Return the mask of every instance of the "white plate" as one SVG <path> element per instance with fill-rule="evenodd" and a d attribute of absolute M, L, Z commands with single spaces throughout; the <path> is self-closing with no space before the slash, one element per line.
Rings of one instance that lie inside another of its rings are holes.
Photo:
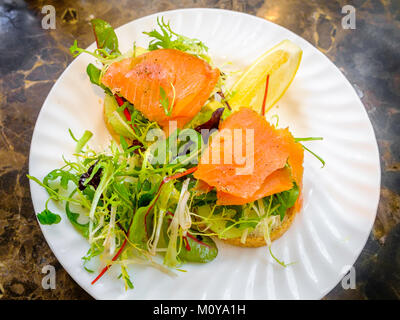
<path fill-rule="evenodd" d="M 289 39 L 300 45 L 304 52 L 299 70 L 290 88 L 269 115 L 279 114 L 281 127 L 288 125 L 296 137 L 323 136 L 325 140 L 307 143 L 312 150 L 323 157 L 327 164 L 322 170 L 318 161 L 309 154 L 305 156 L 304 189 L 304 206 L 291 228 L 272 247 L 274 254 L 287 262 L 296 262 L 285 269 L 272 260 L 266 248 L 249 249 L 234 247 L 218 241 L 219 255 L 213 262 L 203 265 L 185 264 L 186 271 L 173 278 L 153 268 L 133 267 L 129 270 L 136 289 L 125 291 L 121 280 L 116 279 L 120 271 L 115 266 L 95 285 L 89 285 L 94 276 L 83 269 L 81 258 L 88 250 L 88 243 L 71 226 L 62 210 L 50 207 L 64 217 L 58 225 L 41 227 L 46 240 L 59 261 L 76 282 L 96 299 L 320 299 L 334 287 L 357 258 L 364 246 L 373 224 L 379 199 L 380 181 L 380 169 L 378 149 L 373 130 L 364 107 L 350 84 L 339 70 L 320 52 L 306 41 L 283 27 L 250 15 L 230 11 L 210 9 L 190 9 L 165 12 L 135 20 L 116 30 L 122 52 L 131 48 L 134 40 L 144 47 L 148 40 L 142 33 L 155 27 L 157 16 L 165 16 L 177 32 L 202 40 L 209 46 L 211 55 L 219 61 L 230 61 L 241 66 L 248 65 L 259 55 L 283 39 Z M 80 55 L 63 73 L 50 92 L 38 117 L 32 140 L 30 156 L 30 174 L 41 179 L 50 171 L 62 165 L 62 154 L 70 158 L 75 146 L 67 131 L 69 127 L 79 136 L 87 129 L 95 133 L 92 145 L 106 146 L 110 138 L 103 121 L 101 102 L 103 95 L 101 90 L 91 85 L 85 71 L 88 63 L 94 61 L 87 55 Z M 31 182 L 31 191 L 35 212 L 43 211 L 47 195 L 41 187 Z"/>

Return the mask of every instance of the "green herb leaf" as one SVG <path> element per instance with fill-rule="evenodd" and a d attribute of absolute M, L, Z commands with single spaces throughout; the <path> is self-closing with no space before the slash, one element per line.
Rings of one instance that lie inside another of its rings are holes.
<path fill-rule="evenodd" d="M 314 141 L 323 140 L 323 137 L 306 137 L 304 138 L 294 138 L 295 142 L 308 141 Z"/>
<path fill-rule="evenodd" d="M 160 97 L 160 102 L 163 108 L 165 113 L 167 116 L 171 116 L 172 106 L 172 104 L 170 107 L 170 103 L 166 93 L 164 89 L 160 86 L 160 93 L 161 99 Z"/>
<path fill-rule="evenodd" d="M 310 141 L 314 141 L 323 140 L 323 137 L 306 137 L 304 138 L 294 138 L 295 142 Z M 315 157 L 322 163 L 322 167 L 326 166 L 325 165 L 325 161 L 319 156 L 306 147 L 302 144 L 302 147 L 311 154 Z"/>
<path fill-rule="evenodd" d="M 84 265 L 84 269 L 88 272 L 90 273 L 94 273 L 94 271 L 90 269 L 85 266 Z"/>
<path fill-rule="evenodd" d="M 47 209 L 45 209 L 45 210 L 38 214 L 37 213 L 37 217 L 40 223 L 44 225 L 48 225 L 57 224 L 61 221 L 61 217 L 57 214 L 54 213 Z"/>
<path fill-rule="evenodd" d="M 89 222 L 85 224 L 78 223 L 78 219 L 80 215 L 79 213 L 72 212 L 70 209 L 70 205 L 69 201 L 67 201 L 65 207 L 66 213 L 68 218 L 71 223 L 75 228 L 78 231 L 86 238 L 88 238 L 89 234 Z M 71 193 L 70 197 L 72 197 L 77 191 L 77 189 L 76 189 Z"/>
<path fill-rule="evenodd" d="M 130 279 L 131 278 L 125 277 L 124 276 L 124 281 L 125 279 L 126 283 L 130 289 L 134 289 L 134 287 Z"/>
<path fill-rule="evenodd" d="M 75 142 L 78 142 L 78 138 L 77 140 L 76 138 L 72 132 L 70 128 L 68 130 L 71 137 Z"/>
<path fill-rule="evenodd" d="M 149 207 L 140 207 L 135 213 L 131 226 L 129 234 L 129 240 L 136 245 L 141 248 L 145 248 L 148 240 L 148 232 L 151 232 L 152 217 L 150 214 L 146 217 L 147 212 Z"/>
<path fill-rule="evenodd" d="M 87 130 L 86 130 L 82 136 L 78 141 L 75 149 L 75 153 L 80 153 L 85 145 L 90 140 L 93 135 L 93 133 Z"/>
<path fill-rule="evenodd" d="M 292 207 L 293 207 L 299 195 L 299 189 L 297 185 L 295 184 L 293 188 L 289 190 L 273 195 L 272 207 L 278 206 L 276 210 L 271 214 L 275 215 L 279 215 L 282 222 L 287 210 Z M 267 206 L 268 205 L 271 198 L 267 197 L 263 199 Z"/>
<path fill-rule="evenodd" d="M 160 31 L 158 31 L 155 29 L 149 32 L 142 32 L 145 34 L 154 39 L 151 40 L 148 48 L 150 51 L 155 50 L 162 48 L 175 49 L 195 55 L 207 61 L 211 61 L 208 55 L 207 56 L 208 47 L 204 45 L 204 43 L 197 39 L 193 39 L 176 33 L 172 30 L 169 23 L 164 22 L 164 20 L 162 17 L 161 20 L 157 17 L 157 23 L 159 27 Z"/>
<path fill-rule="evenodd" d="M 95 66 L 91 63 L 87 66 L 87 68 L 86 70 L 88 75 L 91 82 L 92 83 L 96 85 L 101 86 L 100 79 L 101 70 Z"/>
<path fill-rule="evenodd" d="M 121 267 L 121 275 L 117 278 L 121 278 L 124 280 L 125 284 L 125 290 L 129 289 L 133 289 L 134 287 L 130 279 L 130 277 L 125 266 L 123 264 Z"/>
<path fill-rule="evenodd" d="M 325 165 L 325 161 L 319 156 L 309 149 L 303 145 L 302 145 L 304 149 L 314 156 L 315 157 L 322 163 L 322 167 L 326 166 Z"/>
<path fill-rule="evenodd" d="M 91 22 L 96 40 L 96 42 L 98 49 L 104 49 L 107 53 L 111 54 L 115 53 L 120 54 L 118 47 L 118 39 L 112 26 L 107 22 L 101 19 L 93 19 L 89 22 Z"/>
<path fill-rule="evenodd" d="M 82 53 L 86 53 L 93 56 L 101 62 L 107 64 L 108 64 L 112 63 L 114 59 L 118 58 L 121 55 L 118 53 L 109 53 L 104 49 L 97 49 L 93 52 L 84 49 L 79 47 L 76 39 L 73 44 L 69 49 L 71 54 L 75 57 L 76 57 Z"/>
<path fill-rule="evenodd" d="M 128 148 L 129 148 L 128 144 L 123 136 L 121 134 L 120 138 L 120 142 L 122 149 L 123 147 L 124 152 L 128 152 Z"/>
<path fill-rule="evenodd" d="M 218 253 L 218 249 L 214 241 L 210 237 L 203 235 L 188 235 L 184 241 L 188 242 L 190 250 L 187 250 L 185 246 L 183 245 L 178 255 L 181 260 L 185 261 L 202 263 L 206 263 L 211 261 L 215 259 Z M 189 232 L 193 233 L 196 231 L 191 231 Z"/>
<path fill-rule="evenodd" d="M 78 56 L 83 50 L 84 49 L 79 48 L 77 42 L 77 40 L 74 40 L 74 42 L 69 49 L 70 52 L 73 56 L 74 57 Z"/>
<path fill-rule="evenodd" d="M 87 66 L 87 67 L 86 71 L 88 75 L 91 82 L 92 83 L 102 88 L 105 92 L 106 93 L 112 95 L 112 93 L 110 89 L 105 86 L 101 83 L 101 70 L 91 63 Z"/>
<path fill-rule="evenodd" d="M 243 230 L 248 228 L 252 228 L 252 229 L 256 228 L 256 227 L 259 222 L 259 220 L 252 220 L 248 221 L 242 220 L 237 224 L 237 228 L 240 230 Z"/>
<path fill-rule="evenodd" d="M 68 184 L 71 180 L 75 185 L 78 185 L 79 178 L 75 175 L 67 171 L 59 169 L 56 169 L 47 174 L 43 180 L 43 184 L 47 187 L 51 189 L 49 182 L 51 181 L 55 181 L 56 179 L 60 178 L 60 185 L 62 188 L 66 190 L 68 186 Z"/>
<path fill-rule="evenodd" d="M 142 190 L 145 191 L 150 191 L 151 189 L 151 183 L 150 181 L 146 179 L 146 181 L 145 179 L 142 186 Z"/>

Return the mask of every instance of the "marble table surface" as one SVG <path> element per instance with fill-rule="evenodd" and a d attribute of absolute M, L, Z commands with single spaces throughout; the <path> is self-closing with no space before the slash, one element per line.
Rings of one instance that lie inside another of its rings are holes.
<path fill-rule="evenodd" d="M 161 11 L 179 8 L 202 7 L 222 8 L 249 13 L 286 27 L 307 40 L 329 57 L 340 69 L 353 85 L 363 102 L 374 128 L 379 147 L 382 173 L 381 196 L 376 221 L 367 243 L 355 265 L 356 275 L 356 288 L 346 290 L 339 284 L 323 299 L 400 299 L 400 82 L 400 0 L 354 0 L 350 2 L 356 10 L 356 29 L 346 29 L 342 28 L 342 7 L 350 1 L 334 0 L 166 0 L 102 0 L 98 1 L 80 0 L 38 1 L 4 0 L 0 2 L 0 298 L 5 299 L 92 299 L 89 295 L 74 282 L 57 261 L 46 243 L 36 220 L 30 196 L 27 174 L 30 142 L 35 123 L 43 102 L 54 83 L 72 59 L 68 49 L 76 38 L 83 48 L 94 41 L 88 22 L 93 17 L 104 18 L 117 27 L 139 17 Z M 56 10 L 56 30 L 46 30 L 41 28 L 42 6 L 52 4 Z M 57 287 L 53 290 L 42 289 L 42 267 L 49 264 L 56 267 Z"/>

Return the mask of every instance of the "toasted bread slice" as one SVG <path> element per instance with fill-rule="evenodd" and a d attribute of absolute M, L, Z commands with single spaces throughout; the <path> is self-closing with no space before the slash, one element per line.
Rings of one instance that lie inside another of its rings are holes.
<path fill-rule="evenodd" d="M 227 239 L 222 240 L 233 245 L 244 247 L 258 247 L 265 246 L 266 244 L 263 234 L 260 232 L 251 232 L 247 237 L 245 243 L 242 243 L 240 237 Z M 287 210 L 285 217 L 281 225 L 272 231 L 270 235 L 271 241 L 275 240 L 282 236 L 289 228 L 294 220 L 295 217 L 300 208 L 295 206 Z"/>

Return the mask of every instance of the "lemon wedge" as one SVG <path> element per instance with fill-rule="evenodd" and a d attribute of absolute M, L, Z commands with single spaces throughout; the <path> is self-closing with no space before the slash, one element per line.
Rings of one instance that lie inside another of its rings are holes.
<path fill-rule="evenodd" d="M 231 90 L 233 94 L 228 101 L 233 110 L 237 110 L 244 105 L 252 108 L 257 112 L 261 112 L 266 83 L 267 74 L 269 77 L 268 91 L 265 109 L 266 112 L 273 107 L 286 91 L 293 80 L 299 67 L 302 55 L 302 49 L 297 45 L 289 40 L 284 40 L 263 54 L 248 68 L 234 84 Z"/>

